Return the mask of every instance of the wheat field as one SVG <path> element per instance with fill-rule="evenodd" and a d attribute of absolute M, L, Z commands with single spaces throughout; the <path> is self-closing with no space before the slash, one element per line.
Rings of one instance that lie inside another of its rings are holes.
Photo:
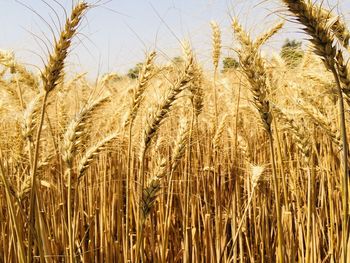
<path fill-rule="evenodd" d="M 84 74 L 67 77 L 65 62 L 82 20 L 93 6 L 81 1 L 71 10 L 47 57 L 45 66 L 38 73 L 28 69 L 10 50 L 0 50 L 0 209 L 0 262 L 267 262 L 350 263 L 349 216 L 348 118 L 350 102 L 349 44 L 350 33 L 343 17 L 334 8 L 326 8 L 322 3 L 305 0 L 280 0 L 282 11 L 276 15 L 276 25 L 253 38 L 237 17 L 230 20 L 237 60 L 236 66 L 222 71 L 222 31 L 218 23 L 207 21 L 212 31 L 212 70 L 207 70 L 202 66 L 188 41 L 178 43 L 183 55 L 165 66 L 157 63 L 158 50 L 147 53 L 135 79 L 110 72 L 93 82 Z M 264 55 L 263 46 L 284 27 L 284 19 L 296 23 L 306 34 L 307 42 L 301 56 Z"/>

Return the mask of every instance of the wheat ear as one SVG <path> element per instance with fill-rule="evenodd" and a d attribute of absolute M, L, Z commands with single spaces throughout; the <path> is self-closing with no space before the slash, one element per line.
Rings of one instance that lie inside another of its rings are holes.
<path fill-rule="evenodd" d="M 143 138 L 141 146 L 141 152 L 145 152 L 148 147 L 151 140 L 162 122 L 167 116 L 170 111 L 171 107 L 176 100 L 179 93 L 183 90 L 190 84 L 193 79 L 193 57 L 192 53 L 186 53 L 186 65 L 184 71 L 180 75 L 173 86 L 169 90 L 168 94 L 162 102 L 157 108 L 155 112 L 151 116 L 148 121 L 146 127 L 143 132 Z"/>
<path fill-rule="evenodd" d="M 334 40 L 334 36 L 330 30 L 331 25 L 328 24 L 328 20 L 321 16 L 321 9 L 317 8 L 309 1 L 307 2 L 303 0 L 282 0 L 285 4 L 289 10 L 297 18 L 295 19 L 305 26 L 303 29 L 307 34 L 311 36 L 310 40 L 314 47 L 314 52 L 321 57 L 325 65 L 328 70 L 332 70 L 335 64 L 336 49 L 333 45 Z"/>
<path fill-rule="evenodd" d="M 271 127 L 272 117 L 270 109 L 269 102 L 267 99 L 267 93 L 268 89 L 267 82 L 267 77 L 263 59 L 259 56 L 258 50 L 255 49 L 252 41 L 249 36 L 244 30 L 237 20 L 234 20 L 232 24 L 234 30 L 236 34 L 237 38 L 240 42 L 241 46 L 241 50 L 239 50 L 239 57 L 246 76 L 250 84 L 250 89 L 253 95 L 253 102 L 259 113 L 264 127 L 267 132 L 271 132 Z"/>
<path fill-rule="evenodd" d="M 320 18 L 324 20 L 328 20 L 331 27 L 331 29 L 335 35 L 346 49 L 349 47 L 350 33 L 346 25 L 340 16 L 334 14 L 329 10 L 323 8 L 316 5 L 314 5 L 314 7 L 319 14 Z"/>
<path fill-rule="evenodd" d="M 317 109 L 313 109 L 307 106 L 300 106 L 302 105 L 298 106 L 306 113 L 309 120 L 317 126 L 321 127 L 329 137 L 332 141 L 333 143 L 339 147 L 339 149 L 342 149 L 342 146 L 341 137 L 337 129 L 332 126 L 331 121 L 325 116 Z"/>
<path fill-rule="evenodd" d="M 221 51 L 221 31 L 218 25 L 215 21 L 213 21 L 209 24 L 211 24 L 212 32 L 212 45 L 213 49 L 212 50 L 212 54 L 213 64 L 215 68 L 219 68 L 218 67 Z"/>
<path fill-rule="evenodd" d="M 226 127 L 227 120 L 228 118 L 228 114 L 224 115 L 219 123 L 218 127 L 213 138 L 213 139 L 212 143 L 215 150 L 218 150 L 219 148 L 220 141 L 222 138 L 222 136 Z"/>
<path fill-rule="evenodd" d="M 72 39 L 76 32 L 78 26 L 84 13 L 88 9 L 88 4 L 84 2 L 81 2 L 76 5 L 72 11 L 71 16 L 67 18 L 66 23 L 64 29 L 60 34 L 60 38 L 56 41 L 53 53 L 49 55 L 49 60 L 42 73 L 42 77 L 44 84 L 44 89 L 48 92 L 52 91 L 58 84 L 60 80 L 62 80 L 63 75 L 64 63 L 68 53 L 68 50 L 71 44 Z"/>
<path fill-rule="evenodd" d="M 284 129 L 287 131 L 291 131 L 293 136 L 296 140 L 296 143 L 302 154 L 307 163 L 309 159 L 311 152 L 311 147 L 309 141 L 310 138 L 308 134 L 303 128 L 296 124 L 294 120 L 288 117 L 288 115 L 275 105 L 273 107 L 273 112 L 275 117 L 280 120 L 283 125 Z"/>
<path fill-rule="evenodd" d="M 272 27 L 261 35 L 254 41 L 253 46 L 254 49 L 257 49 L 261 46 L 267 41 L 274 35 L 280 31 L 284 25 L 284 23 L 285 22 L 281 21 L 277 23 Z"/>
<path fill-rule="evenodd" d="M 157 197 L 160 189 L 160 182 L 162 178 L 166 175 L 166 161 L 167 160 L 163 159 L 158 162 L 158 163 L 156 168 L 154 172 L 154 174 L 146 184 L 146 186 L 143 190 L 142 192 L 141 209 L 143 213 L 143 220 L 145 220 L 147 216 L 150 212 Z"/>
<path fill-rule="evenodd" d="M 28 87 L 33 88 L 38 88 L 39 84 L 37 79 L 33 73 L 27 70 L 25 66 L 17 61 L 16 60 L 13 52 L 8 52 L 0 50 L 0 64 L 4 65 L 5 67 L 9 69 L 11 74 L 18 74 L 20 77 L 19 81 L 22 83 L 26 84 Z"/>
<path fill-rule="evenodd" d="M 96 156 L 98 156 L 99 152 L 103 150 L 106 146 L 116 139 L 119 134 L 118 132 L 114 132 L 106 136 L 101 140 L 94 144 L 94 145 L 87 149 L 84 155 L 80 160 L 79 162 L 77 171 L 78 179 L 79 180 L 83 177 L 84 173 L 91 163 Z"/>
<path fill-rule="evenodd" d="M 23 117 L 22 126 L 23 137 L 31 142 L 33 141 L 34 130 L 37 124 L 37 120 L 40 114 L 40 103 L 42 99 L 43 95 L 44 94 L 38 94 L 32 99 L 26 107 L 23 113 Z"/>
<path fill-rule="evenodd" d="M 146 61 L 144 63 L 141 70 L 140 74 L 139 74 L 137 87 L 133 90 L 133 96 L 129 114 L 123 126 L 125 127 L 129 125 L 132 125 L 133 121 L 135 118 L 138 110 L 142 102 L 144 97 L 143 95 L 149 82 L 153 76 L 154 74 L 154 70 L 153 72 L 154 67 L 153 63 L 156 56 L 156 52 L 153 51 L 147 55 Z"/>

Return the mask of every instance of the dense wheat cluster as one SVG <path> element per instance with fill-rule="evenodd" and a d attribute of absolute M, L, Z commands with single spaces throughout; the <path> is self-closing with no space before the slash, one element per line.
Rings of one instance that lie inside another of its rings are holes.
<path fill-rule="evenodd" d="M 81 1 L 71 10 L 60 33 L 53 42 L 53 48 L 40 74 L 31 71 L 19 61 L 11 51 L 0 50 L 0 262 L 285 262 L 350 262 L 349 222 L 348 113 L 350 102 L 350 74 L 347 62 L 350 34 L 343 18 L 320 4 L 306 0 L 283 0 L 281 16 L 296 23 L 306 34 L 309 43 L 300 57 L 264 56 L 261 47 L 285 25 L 281 21 L 260 35 L 252 37 L 236 17 L 231 22 L 238 65 L 224 72 L 220 71 L 222 56 L 222 32 L 218 23 L 207 21 L 212 31 L 212 71 L 203 69 L 188 41 L 178 44 L 184 55 L 176 62 L 163 66 L 157 63 L 157 51 L 147 53 L 136 80 L 112 73 L 104 75 L 94 84 L 83 73 L 71 78 L 66 77 L 65 61 L 83 18 L 89 11 L 90 5 Z"/>

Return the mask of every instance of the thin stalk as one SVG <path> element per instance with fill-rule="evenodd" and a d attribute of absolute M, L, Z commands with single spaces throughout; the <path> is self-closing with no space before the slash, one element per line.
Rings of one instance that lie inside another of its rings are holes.
<path fill-rule="evenodd" d="M 170 174 L 168 180 L 166 203 L 165 207 L 166 207 L 164 222 L 165 222 L 163 237 L 162 248 L 162 254 L 163 258 L 162 259 L 162 263 L 166 263 L 166 252 L 168 245 L 169 233 L 170 219 L 170 215 L 172 206 L 173 196 L 173 190 L 174 186 L 172 178 L 173 178 L 174 173 L 174 169 L 171 169 Z"/>
<path fill-rule="evenodd" d="M 334 66 L 331 69 L 333 74 L 337 85 L 337 89 L 339 100 L 340 125 L 340 129 L 342 140 L 342 146 L 343 144 L 342 153 L 343 153 L 342 160 L 343 179 L 342 186 L 342 204 L 343 208 L 342 223 L 342 230 L 343 228 L 342 235 L 343 255 L 342 262 L 347 263 L 347 246 L 349 233 L 348 218 L 348 181 L 349 183 L 348 176 L 348 171 L 349 171 L 347 158 L 348 156 L 348 145 L 346 127 L 345 109 L 344 102 L 343 94 L 338 74 Z"/>
<path fill-rule="evenodd" d="M 240 78 L 238 89 L 237 102 L 235 112 L 235 136 L 234 140 L 235 150 L 234 156 L 236 164 L 237 165 L 239 160 L 238 159 L 238 127 L 239 115 L 240 105 L 241 95 L 242 83 L 242 79 Z M 232 199 L 235 206 L 233 207 L 238 211 L 237 214 L 239 215 L 239 210 L 241 205 L 240 200 L 240 192 L 239 194 L 240 188 L 239 190 L 240 185 L 239 183 L 240 177 L 238 176 L 236 180 L 235 187 L 236 190 Z M 233 244 L 233 258 L 234 256 L 236 262 L 237 254 L 237 246 Z M 239 243 L 241 248 L 242 246 L 242 236 L 240 233 L 240 241 Z M 237 220 L 233 220 L 235 225 Z M 237 213 L 232 213 L 235 215 Z M 239 230 L 238 233 L 240 232 Z"/>
<path fill-rule="evenodd" d="M 216 130 L 218 126 L 218 114 L 217 97 L 217 89 L 216 85 L 217 79 L 217 67 L 215 67 L 214 70 L 213 82 L 214 96 L 214 100 L 215 116 L 215 129 L 213 130 Z"/>
<path fill-rule="evenodd" d="M 277 123 L 276 118 L 273 118 L 273 123 L 275 128 L 276 136 L 277 148 L 277 152 L 280 163 L 280 169 L 282 180 L 282 184 L 284 199 L 285 205 L 289 210 L 288 193 L 286 184 L 286 180 L 284 171 L 282 155 L 281 146 L 280 140 L 277 128 Z"/>
<path fill-rule="evenodd" d="M 315 178 L 314 177 L 314 173 L 311 172 L 310 168 L 310 164 L 308 164 L 307 174 L 308 176 L 308 189 L 307 204 L 308 202 L 307 209 L 307 227 L 306 248 L 306 253 L 305 257 L 306 259 L 306 263 L 314 262 L 315 258 L 312 262 L 311 259 L 313 258 L 309 255 L 312 255 L 311 252 L 313 246 L 312 237 L 311 239 L 312 233 L 312 220 L 314 211 L 313 207 L 314 207 L 313 199 Z"/>
<path fill-rule="evenodd" d="M 273 132 L 269 131 L 267 132 L 269 141 L 270 148 L 270 152 L 272 165 L 273 185 L 275 196 L 276 215 L 277 217 L 277 225 L 278 245 L 278 262 L 283 263 L 284 261 L 284 240 L 283 236 L 282 219 L 279 192 L 279 188 L 277 175 L 275 157 L 273 139 L 272 133 Z"/>
<path fill-rule="evenodd" d="M 128 136 L 128 142 L 127 169 L 126 184 L 125 188 L 126 200 L 126 206 L 125 231 L 125 236 L 124 240 L 126 241 L 125 244 L 125 260 L 127 263 L 128 259 L 128 247 L 129 227 L 129 216 L 130 196 L 130 185 L 131 165 L 131 157 L 132 137 L 132 132 L 133 120 L 132 118 L 129 125 Z"/>
<path fill-rule="evenodd" d="M 68 224 L 67 229 L 68 227 L 68 232 L 69 252 L 69 261 L 70 263 L 74 263 L 75 262 L 74 253 L 74 245 L 73 220 L 73 216 L 72 201 L 73 203 L 72 196 L 72 168 L 68 167 L 66 174 L 68 180 L 67 181 L 68 186 L 67 193 L 67 210 Z"/>
<path fill-rule="evenodd" d="M 219 150 L 214 148 L 213 155 L 214 153 L 214 165 L 213 163 L 214 171 L 214 204 L 215 214 L 214 218 L 215 222 L 215 243 L 216 248 L 215 250 L 216 256 L 216 260 L 218 263 L 220 259 L 221 247 L 221 219 L 222 221 L 221 212 L 221 197 L 220 199 L 221 188 L 220 190 L 221 184 L 220 175 L 218 172 L 218 159 L 219 155 L 218 151 Z"/>
<path fill-rule="evenodd" d="M 42 103 L 41 115 L 39 124 L 36 137 L 35 145 L 35 149 L 33 163 L 31 173 L 31 186 L 29 204 L 29 220 L 28 224 L 29 228 L 28 233 L 28 245 L 27 258 L 27 262 L 32 262 L 32 251 L 33 235 L 35 235 L 34 230 L 35 232 L 35 213 L 36 189 L 36 176 L 38 163 L 39 155 L 40 140 L 43 126 L 46 106 L 49 92 L 45 92 Z"/>
<path fill-rule="evenodd" d="M 191 170 L 192 150 L 191 143 L 192 145 L 192 140 L 194 124 L 195 114 L 195 110 L 196 109 L 192 108 L 192 114 L 190 124 L 189 136 L 188 143 L 189 147 L 188 148 L 188 160 L 186 172 L 185 183 L 185 196 L 186 194 L 185 201 L 185 222 L 183 232 L 184 230 L 184 238 L 186 237 L 186 233 L 188 225 L 189 218 L 189 207 L 191 196 L 191 183 L 190 176 Z M 190 257 L 187 259 L 190 263 L 191 261 L 191 255 L 188 255 Z M 188 240 L 187 238 L 187 242 L 191 242 Z M 188 254 L 186 252 L 185 255 L 187 255 Z M 188 243 L 185 244 L 188 245 Z M 186 248 L 187 250 L 187 245 Z M 186 262 L 186 257 L 185 260 Z"/>
<path fill-rule="evenodd" d="M 144 169 L 145 155 L 145 151 L 143 151 L 140 157 L 141 164 L 139 177 L 139 189 L 138 187 L 139 200 L 137 212 L 137 234 L 136 249 L 135 262 L 138 263 L 141 258 L 141 262 L 144 262 L 142 261 L 143 255 L 143 233 L 144 219 L 142 215 L 142 212 L 141 207 L 143 194 L 144 184 Z"/>
<path fill-rule="evenodd" d="M 16 76 L 16 83 L 18 95 L 20 101 L 20 105 L 22 110 L 24 109 L 23 94 L 23 93 L 21 89 L 20 82 L 19 84 L 18 76 Z"/>
<path fill-rule="evenodd" d="M 10 217 L 12 222 L 11 227 L 13 227 L 15 231 L 17 241 L 19 261 L 21 263 L 27 262 L 25 260 L 25 251 L 23 241 L 23 237 L 22 239 L 19 230 L 20 228 L 16 219 L 14 203 L 11 197 L 10 188 L 10 187 L 9 183 L 5 175 L 4 169 L 2 164 L 0 161 L 1 182 L 2 180 L 3 186 L 4 184 L 6 198 L 6 202 L 8 206 Z"/>
<path fill-rule="evenodd" d="M 232 243 L 231 246 L 233 247 L 235 246 L 238 239 L 239 234 L 241 229 L 244 222 L 244 219 L 248 211 L 254 195 L 255 189 L 253 189 L 249 197 L 247 204 L 243 213 L 238 227 Z M 229 243 L 230 242 L 227 242 L 227 246 Z"/>

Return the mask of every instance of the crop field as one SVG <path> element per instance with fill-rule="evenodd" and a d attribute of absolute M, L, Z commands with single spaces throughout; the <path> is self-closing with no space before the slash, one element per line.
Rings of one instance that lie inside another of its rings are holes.
<path fill-rule="evenodd" d="M 53 40 L 41 71 L 33 71 L 10 50 L 0 50 L 0 262 L 235 262 L 268 262 L 350 263 L 349 178 L 348 142 L 350 94 L 349 47 L 350 33 L 341 10 L 307 0 L 280 0 L 280 10 L 274 13 L 276 24 L 257 35 L 251 33 L 238 16 L 229 21 L 235 57 L 223 57 L 223 31 L 218 22 L 207 21 L 211 31 L 210 70 L 204 67 L 190 42 L 185 40 L 178 45 L 183 55 L 163 64 L 157 62 L 159 50 L 147 52 L 144 61 L 126 75 L 111 73 L 103 74 L 94 82 L 85 74 L 66 72 L 66 61 L 84 18 L 94 6 L 80 1 L 62 18 L 60 32 Z M 266 54 L 266 46 L 286 24 L 292 22 L 305 34 L 303 42 L 288 40 L 279 53 Z"/>

